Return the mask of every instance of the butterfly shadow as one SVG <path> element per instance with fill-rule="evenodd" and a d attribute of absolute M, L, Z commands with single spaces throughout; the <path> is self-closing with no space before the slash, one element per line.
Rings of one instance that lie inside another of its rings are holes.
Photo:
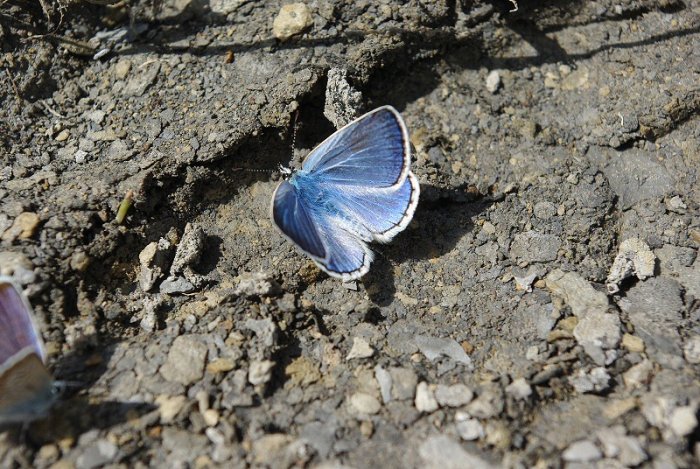
<path fill-rule="evenodd" d="M 376 256 L 371 270 L 363 280 L 366 290 L 372 301 L 379 306 L 386 306 L 393 302 L 396 292 L 395 271 L 397 266 L 402 265 L 402 270 L 410 270 L 412 262 L 438 258 L 452 251 L 463 236 L 474 228 L 473 219 L 494 203 L 493 199 L 472 192 L 465 186 L 454 188 L 443 188 L 421 183 L 421 199 L 412 222 L 406 230 L 394 239 L 390 245 L 382 246 L 373 245 Z"/>
<path fill-rule="evenodd" d="M 94 430 L 104 430 L 123 424 L 132 425 L 132 422 L 138 422 L 139 428 L 129 427 L 136 431 L 150 419 L 142 417 L 155 411 L 155 419 L 159 418 L 156 406 L 150 403 L 140 402 L 105 401 L 94 403 L 90 397 L 83 395 L 77 395 L 68 400 L 63 400 L 55 405 L 51 412 L 46 418 L 32 423 L 27 432 L 26 442 L 38 447 L 70 438 L 76 440 L 82 435 Z"/>

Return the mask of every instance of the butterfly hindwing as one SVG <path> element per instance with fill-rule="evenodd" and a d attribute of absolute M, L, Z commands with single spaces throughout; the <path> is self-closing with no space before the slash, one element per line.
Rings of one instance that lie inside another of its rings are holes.
<path fill-rule="evenodd" d="M 351 186 L 370 186 L 376 188 L 385 188 L 399 185 L 408 174 L 410 163 L 410 147 L 407 130 L 398 112 L 392 106 L 385 106 L 368 113 L 339 130 L 323 142 L 311 152 L 302 165 L 303 170 L 316 175 L 320 182 Z"/>
<path fill-rule="evenodd" d="M 0 425 L 15 423 L 27 422 L 43 416 L 55 401 L 57 397 L 53 380 L 41 359 L 30 347 L 17 353 L 12 365 L 0 377 Z"/>
<path fill-rule="evenodd" d="M 392 190 L 367 188 L 363 187 L 341 188 L 335 192 L 334 203 L 347 219 L 353 220 L 356 226 L 356 231 L 364 240 L 371 241 L 388 242 L 397 234 L 405 228 L 412 218 L 416 208 L 420 191 L 418 181 L 413 174 L 409 173 L 401 186 Z"/>
<path fill-rule="evenodd" d="M 33 319 L 31 308 L 27 299 L 10 277 L 0 277 L 0 425 L 31 421 L 44 415 L 56 398 L 53 378 L 45 366 L 45 356 L 44 347 Z"/>

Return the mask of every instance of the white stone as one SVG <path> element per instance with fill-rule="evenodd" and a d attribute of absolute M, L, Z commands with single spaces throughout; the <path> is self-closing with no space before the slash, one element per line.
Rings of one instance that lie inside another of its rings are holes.
<path fill-rule="evenodd" d="M 415 406 L 418 411 L 423 412 L 432 412 L 438 409 L 438 403 L 435 398 L 433 391 L 429 385 L 425 382 L 420 382 L 416 388 L 415 401 Z"/>
<path fill-rule="evenodd" d="M 156 398 L 155 402 L 158 406 L 160 418 L 162 424 L 168 424 L 172 422 L 177 415 L 183 408 L 187 400 L 184 395 L 174 396 L 161 395 Z"/>
<path fill-rule="evenodd" d="M 466 441 L 472 441 L 485 437 L 485 431 L 483 426 L 479 420 L 471 417 L 468 413 L 462 412 L 457 412 L 455 415 L 455 425 L 457 432 L 462 439 Z"/>
<path fill-rule="evenodd" d="M 596 367 L 588 372 L 582 369 L 578 371 L 575 375 L 569 378 L 569 381 L 578 393 L 599 392 L 603 391 L 609 387 L 610 376 L 604 367 Z"/>
<path fill-rule="evenodd" d="M 595 312 L 587 315 L 579 320 L 573 332 L 576 339 L 580 344 L 591 343 L 595 344 L 605 349 L 610 349 L 614 348 L 618 345 L 621 338 L 620 328 L 621 324 L 619 318 L 616 314 Z"/>
<path fill-rule="evenodd" d="M 391 374 L 386 370 L 379 365 L 374 367 L 375 374 L 375 378 L 378 382 L 382 399 L 385 404 L 392 400 L 392 390 L 393 382 Z"/>
<path fill-rule="evenodd" d="M 565 461 L 570 462 L 588 462 L 597 460 L 602 457 L 602 453 L 594 443 L 588 440 L 581 440 L 573 443 L 563 452 L 562 456 Z"/>
<path fill-rule="evenodd" d="M 689 435 L 697 427 L 698 423 L 696 415 L 696 410 L 695 406 L 683 406 L 675 408 L 671 414 L 669 425 L 673 433 L 681 437 Z"/>
<path fill-rule="evenodd" d="M 267 383 L 271 378 L 272 374 L 272 370 L 275 365 L 275 362 L 267 360 L 262 361 L 255 361 L 250 364 L 248 374 L 248 380 L 251 384 L 256 385 Z"/>
<path fill-rule="evenodd" d="M 474 395 L 471 389 L 469 389 L 465 384 L 457 384 L 449 386 L 439 384 L 436 388 L 434 394 L 436 400 L 440 406 L 457 407 L 468 404 L 473 399 Z"/>
<path fill-rule="evenodd" d="M 488 75 L 486 79 L 486 87 L 489 92 L 494 93 L 497 91 L 501 84 L 501 80 L 500 73 L 496 70 L 492 70 Z"/>
<path fill-rule="evenodd" d="M 614 428 L 604 428 L 597 431 L 596 434 L 599 441 L 607 458 L 617 458 L 625 467 L 633 467 L 638 465 L 645 461 L 648 457 L 646 453 L 637 439 L 633 437 L 625 435 L 625 428 L 621 426 Z"/>
<path fill-rule="evenodd" d="M 378 399 L 370 394 L 361 392 L 357 392 L 350 397 L 350 403 L 355 410 L 360 413 L 369 415 L 378 413 L 381 409 L 381 404 Z"/>
<path fill-rule="evenodd" d="M 689 363 L 694 364 L 700 364 L 700 335 L 694 335 L 688 339 L 684 345 L 683 349 L 685 358 Z"/>
<path fill-rule="evenodd" d="M 523 378 L 516 378 L 511 384 L 506 387 L 506 393 L 513 396 L 516 400 L 524 400 L 528 398 L 532 393 L 532 389 L 528 382 Z"/>
<path fill-rule="evenodd" d="M 353 340 L 353 345 L 347 357 L 347 360 L 350 360 L 358 358 L 367 358 L 371 357 L 374 353 L 373 349 L 367 341 L 363 338 L 359 337 L 355 337 Z"/>
<path fill-rule="evenodd" d="M 645 359 L 641 362 L 629 368 L 623 375 L 623 380 L 626 386 L 632 388 L 639 388 L 646 385 L 650 382 L 653 370 L 653 365 L 651 361 Z"/>
<path fill-rule="evenodd" d="M 625 279 L 634 276 L 642 280 L 647 278 L 653 276 L 656 261 L 656 257 L 647 244 L 643 241 L 636 238 L 629 238 L 621 243 L 607 279 L 606 285 L 609 293 L 613 294 L 619 292 L 619 284 Z"/>
<path fill-rule="evenodd" d="M 282 40 L 286 40 L 302 32 L 314 23 L 309 9 L 306 4 L 300 2 L 283 5 L 273 23 L 273 33 L 276 38 Z"/>

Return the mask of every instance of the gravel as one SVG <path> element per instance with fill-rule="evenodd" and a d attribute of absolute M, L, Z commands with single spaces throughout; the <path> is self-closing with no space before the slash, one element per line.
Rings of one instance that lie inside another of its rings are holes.
<path fill-rule="evenodd" d="M 0 433 L 0 467 L 450 467 L 696 467 L 699 390 L 700 207 L 697 62 L 698 0 L 519 3 L 517 12 L 508 2 L 269 2 L 176 0 L 119 2 L 109 6 L 48 0 L 37 10 L 6 2 L 0 20 L 0 274 L 12 276 L 29 295 L 55 380 L 71 383 L 45 419 Z M 421 183 L 421 200 L 411 224 L 389 244 L 372 244 L 376 259 L 366 277 L 346 285 L 328 277 L 275 230 L 269 218 L 270 198 L 280 179 L 278 166 L 297 168 L 311 149 L 360 114 L 385 104 L 394 106 L 406 121 L 412 152 L 411 169 Z M 133 203 L 121 224 L 115 218 L 126 193 Z"/>

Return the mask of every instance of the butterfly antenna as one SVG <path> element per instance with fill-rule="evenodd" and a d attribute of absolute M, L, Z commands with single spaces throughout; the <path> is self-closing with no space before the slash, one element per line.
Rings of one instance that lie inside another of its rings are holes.
<path fill-rule="evenodd" d="M 266 169 L 259 169 L 245 168 L 239 167 L 237 168 L 233 168 L 233 170 L 238 171 L 242 171 L 258 173 L 269 173 L 267 174 L 273 173 L 278 170 Z"/>
<path fill-rule="evenodd" d="M 294 151 L 296 147 L 296 138 L 297 134 L 298 126 L 299 109 L 297 109 L 294 114 L 292 126 L 292 139 L 291 146 L 292 160 L 294 156 Z"/>

